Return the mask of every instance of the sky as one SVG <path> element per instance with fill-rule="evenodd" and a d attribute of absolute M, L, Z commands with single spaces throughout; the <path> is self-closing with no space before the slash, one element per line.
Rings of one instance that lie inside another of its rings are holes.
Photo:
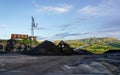
<path fill-rule="evenodd" d="M 11 38 L 11 34 L 28 34 L 30 37 L 31 33 L 31 18 L 33 15 L 35 23 L 39 24 L 38 25 L 35 29 L 34 27 L 34 34 L 37 38 L 39 40 L 61 40 L 80 39 L 94 37 L 112 37 L 120 39 L 120 0 L 0 0 L 0 39 L 9 39 Z"/>

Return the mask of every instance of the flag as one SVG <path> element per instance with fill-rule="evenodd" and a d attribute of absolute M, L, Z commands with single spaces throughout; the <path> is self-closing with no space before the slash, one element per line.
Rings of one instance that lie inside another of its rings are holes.
<path fill-rule="evenodd" d="M 35 24 L 33 16 L 32 17 L 32 27 L 35 27 Z"/>

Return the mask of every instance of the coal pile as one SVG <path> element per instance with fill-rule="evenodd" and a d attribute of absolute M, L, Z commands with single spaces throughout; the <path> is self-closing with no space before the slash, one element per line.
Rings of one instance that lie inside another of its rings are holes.
<path fill-rule="evenodd" d="M 110 58 L 116 59 L 120 59 L 120 50 L 109 50 L 103 54 L 105 57 Z"/>
<path fill-rule="evenodd" d="M 3 48 L 3 45 L 0 44 L 0 54 L 6 53 Z"/>
<path fill-rule="evenodd" d="M 74 49 L 75 54 L 84 54 L 82 55 L 86 54 L 90 55 L 94 53 L 91 52 L 86 50 L 78 49 Z"/>
<path fill-rule="evenodd" d="M 74 52 L 72 48 L 66 43 L 62 41 L 56 46 L 53 42 L 49 41 L 48 42 L 47 40 L 43 42 L 31 50 L 22 52 L 22 54 L 33 55 L 70 55 L 74 54 Z"/>
<path fill-rule="evenodd" d="M 112 65 L 112 64 L 105 62 L 104 62 L 90 61 L 89 62 L 83 63 L 81 63 L 75 66 L 68 65 L 64 65 L 63 69 L 65 69 L 63 70 L 69 74 L 74 74 L 72 75 L 76 74 L 74 75 L 78 74 L 77 75 L 79 74 L 82 75 L 80 74 L 85 75 L 83 74 L 87 75 L 85 74 L 90 75 L 88 74 L 93 75 L 119 75 L 115 73 L 112 73 L 118 71 L 118 68 L 117 67 Z"/>
<path fill-rule="evenodd" d="M 31 50 L 26 52 L 25 53 L 25 54 L 32 55 L 57 55 L 61 54 L 60 48 L 59 50 L 58 48 L 55 44 L 51 42 L 46 40 L 46 41 L 43 42 Z"/>
<path fill-rule="evenodd" d="M 77 75 L 85 75 L 83 74 L 87 75 L 85 74 L 90 75 L 88 74 L 93 75 L 120 75 L 120 67 L 119 63 L 120 65 L 120 60 L 115 58 L 113 58 L 115 56 L 111 56 L 113 57 L 111 58 L 104 57 L 103 55 L 92 55 L 94 56 L 90 56 L 80 59 L 79 59 L 75 62 L 71 64 L 64 65 L 63 68 L 64 71 L 71 75 L 71 74 L 74 75 L 74 74 Z"/>
<path fill-rule="evenodd" d="M 0 50 L 2 50 L 3 49 L 3 45 L 0 44 Z"/>
<path fill-rule="evenodd" d="M 69 44 L 68 44 L 63 41 L 62 41 L 58 44 L 58 48 L 66 55 L 69 55 L 74 54 L 73 48 L 70 47 Z"/>
<path fill-rule="evenodd" d="M 111 54 L 116 53 L 120 53 L 120 50 L 109 50 L 103 54 Z"/>

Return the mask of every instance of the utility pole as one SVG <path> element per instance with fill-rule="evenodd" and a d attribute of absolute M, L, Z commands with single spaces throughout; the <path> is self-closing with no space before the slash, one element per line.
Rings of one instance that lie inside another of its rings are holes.
<path fill-rule="evenodd" d="M 33 16 L 30 18 L 32 18 L 31 31 L 31 39 L 32 43 L 31 41 L 31 46 L 33 46 L 33 41 L 35 37 L 34 34 L 34 29 L 36 28 L 38 24 L 35 24 L 35 22 Z"/>
<path fill-rule="evenodd" d="M 31 36 L 34 37 L 34 29 L 36 26 L 35 27 L 35 22 L 33 17 L 32 15 L 32 19 L 31 30 Z"/>

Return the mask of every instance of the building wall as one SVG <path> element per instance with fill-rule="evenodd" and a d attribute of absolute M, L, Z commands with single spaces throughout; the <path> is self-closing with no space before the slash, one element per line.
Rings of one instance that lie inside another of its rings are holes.
<path fill-rule="evenodd" d="M 28 35 L 22 34 L 11 34 L 11 39 L 28 39 Z"/>

